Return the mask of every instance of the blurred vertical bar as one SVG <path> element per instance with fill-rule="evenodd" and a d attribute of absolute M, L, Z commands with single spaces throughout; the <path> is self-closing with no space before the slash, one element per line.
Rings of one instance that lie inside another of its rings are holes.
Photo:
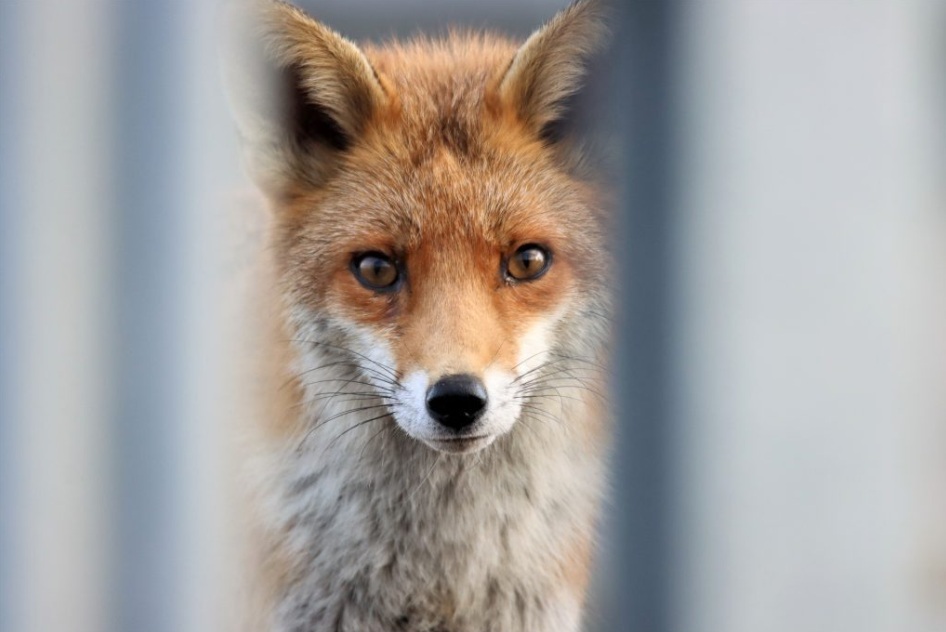
<path fill-rule="evenodd" d="M 603 556 L 610 582 L 600 581 L 601 601 L 599 629 L 638 632 L 669 632 L 672 506 L 671 454 L 674 422 L 670 405 L 671 379 L 669 360 L 671 353 L 671 232 L 673 228 L 674 136 L 674 37 L 676 2 L 613 2 L 617 35 L 614 44 L 610 98 L 618 135 L 622 140 L 621 203 L 615 247 L 619 283 L 615 401 L 618 422 L 612 499 L 615 508 L 608 520 Z"/>
<path fill-rule="evenodd" d="M 236 461 L 233 447 L 241 440 L 233 418 L 234 404 L 231 357 L 237 345 L 228 316 L 234 312 L 224 306 L 233 296 L 233 261 L 239 257 L 233 250 L 233 226 L 241 224 L 239 211 L 227 204 L 248 190 L 228 104 L 222 90 L 220 48 L 222 6 L 217 0 L 182 1 L 187 11 L 182 30 L 185 67 L 179 73 L 186 114 L 180 122 L 184 140 L 179 167 L 184 190 L 182 252 L 187 277 L 181 285 L 184 309 L 181 367 L 183 390 L 179 457 L 186 477 L 180 492 L 183 579 L 179 584 L 182 616 L 172 632 L 235 632 L 246 628 L 239 617 L 244 576 L 239 536 L 242 514 L 234 504 L 244 465 Z"/>
<path fill-rule="evenodd" d="M 801 630 L 857 630 L 861 632 L 929 632 L 946 629 L 946 573 L 932 533 L 946 533 L 942 520 L 932 529 L 929 507 L 946 499 L 942 466 L 946 437 L 944 396 L 944 231 L 943 156 L 934 146 L 943 133 L 946 110 L 932 95 L 944 75 L 943 3 L 918 0 L 875 2 L 789 2 L 729 0 L 685 5 L 685 148 L 679 221 L 680 417 L 685 423 L 679 459 L 686 516 L 680 529 L 682 598 L 675 629 L 785 632 Z"/>
<path fill-rule="evenodd" d="M 181 354 L 182 303 L 181 285 L 189 279 L 181 255 L 184 217 L 181 171 L 183 98 L 179 76 L 186 59 L 178 13 L 183 8 L 173 0 L 158 0 L 151 2 L 121 2 L 114 5 L 117 23 L 115 88 L 117 96 L 114 140 L 115 224 L 117 235 L 112 254 L 116 277 L 116 311 L 116 413 L 113 430 L 117 449 L 114 475 L 117 497 L 117 550 L 113 589 L 116 604 L 113 631 L 163 632 L 175 629 L 178 611 L 180 513 L 173 494 L 184 486 L 177 436 L 182 433 L 181 402 L 184 389 L 177 361 Z"/>
<path fill-rule="evenodd" d="M 109 410 L 107 375 L 109 360 L 108 329 L 108 210 L 110 114 L 109 103 L 109 14 L 105 3 L 79 0 L 67 3 L 3 2 L 0 23 L 3 75 L 0 82 L 3 128 L 0 148 L 3 260 L 2 312 L 3 464 L 3 587 L 3 629 L 18 632 L 47 632 L 54 630 L 101 632 L 107 619 L 108 500 Z"/>
<path fill-rule="evenodd" d="M 117 48 L 120 53 L 115 81 L 118 91 L 115 156 L 117 247 L 112 254 L 118 275 L 117 412 L 114 429 L 117 449 L 118 534 L 114 589 L 116 606 L 114 630 L 142 632 L 176 632 L 222 630 L 220 562 L 225 553 L 220 467 L 224 446 L 219 414 L 220 381 L 216 238 L 210 219 L 219 205 L 220 189 L 237 152 L 226 148 L 228 116 L 222 102 L 217 72 L 215 16 L 217 3 L 164 0 L 152 2 L 124 2 L 114 5 L 121 28 Z"/>
<path fill-rule="evenodd" d="M 22 484 L 21 473 L 22 465 L 18 457 L 19 429 L 14 416 L 17 407 L 14 403 L 16 367 L 15 358 L 19 357 L 15 297 L 18 292 L 18 262 L 21 256 L 17 247 L 20 228 L 17 221 L 21 204 L 19 198 L 20 190 L 17 186 L 17 149 L 19 142 L 16 131 L 22 115 L 20 101 L 13 99 L 21 74 L 21 65 L 17 63 L 19 49 L 22 45 L 19 38 L 20 3 L 0 1 L 0 630 L 15 631 L 16 618 L 15 605 L 21 601 L 18 576 L 22 561 L 17 549 L 18 536 L 16 507 L 20 501 L 18 494 Z"/>

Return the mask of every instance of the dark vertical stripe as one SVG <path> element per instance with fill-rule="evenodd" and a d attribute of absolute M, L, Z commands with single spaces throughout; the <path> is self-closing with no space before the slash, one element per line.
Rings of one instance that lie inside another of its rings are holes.
<path fill-rule="evenodd" d="M 179 347 L 181 322 L 180 293 L 174 285 L 186 277 L 180 249 L 183 174 L 178 170 L 184 96 L 180 94 L 185 30 L 186 4 L 169 0 L 116 3 L 116 119 L 114 164 L 116 241 L 111 268 L 116 271 L 117 372 L 115 382 L 115 459 L 117 548 L 113 602 L 116 606 L 113 623 L 115 632 L 174 632 L 177 600 L 174 588 L 180 584 L 181 567 L 175 555 L 181 519 L 175 513 L 180 486 L 176 454 L 178 407 L 183 392 L 174 363 L 181 354 Z"/>
<path fill-rule="evenodd" d="M 674 421 L 669 403 L 672 380 L 670 375 L 672 270 L 671 236 L 673 228 L 674 126 L 673 29 L 676 15 L 672 1 L 637 0 L 614 3 L 616 32 L 610 100 L 615 108 L 614 122 L 623 141 L 621 174 L 622 202 L 616 248 L 621 276 L 617 330 L 619 334 L 615 393 L 618 418 L 613 501 L 615 509 L 609 530 L 611 542 L 607 553 L 615 575 L 604 602 L 602 630 L 641 632 L 666 632 L 670 629 L 671 587 L 671 443 Z"/>
<path fill-rule="evenodd" d="M 22 444 L 16 417 L 16 365 L 21 352 L 17 345 L 18 327 L 15 318 L 15 297 L 22 296 L 17 285 L 20 278 L 18 263 L 21 259 L 16 238 L 21 232 L 19 219 L 23 210 L 18 183 L 20 179 L 19 159 L 21 117 L 18 97 L 21 93 L 23 57 L 18 50 L 21 46 L 18 27 L 21 16 L 21 5 L 17 2 L 0 2 L 0 630 L 13 630 L 16 604 L 21 603 L 15 578 L 22 574 L 18 567 L 23 561 L 18 553 L 17 542 L 21 540 L 14 527 L 19 521 L 18 509 L 21 503 L 21 466 L 16 447 Z"/>

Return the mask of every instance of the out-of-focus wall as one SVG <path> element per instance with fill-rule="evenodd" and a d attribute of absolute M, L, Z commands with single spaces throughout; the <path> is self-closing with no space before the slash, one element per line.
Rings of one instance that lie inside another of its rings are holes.
<path fill-rule="evenodd" d="M 942 94 L 946 65 L 946 14 L 943 3 L 918 0 L 887 2 L 759 2 L 742 0 L 687 4 L 680 27 L 681 151 L 677 253 L 679 285 L 676 351 L 679 491 L 677 520 L 679 608 L 674 630 L 778 631 L 789 630 L 929 631 L 946 629 L 946 218 L 946 105 Z"/>
<path fill-rule="evenodd" d="M 242 184 L 218 75 L 216 36 L 218 4 L 211 2 L 29 2 L 13 0 L 0 3 L 0 240 L 2 247 L 0 310 L 0 438 L 0 627 L 11 632 L 138 630 L 223 630 L 219 593 L 224 565 L 221 460 L 222 419 L 219 411 L 216 280 L 216 234 L 209 216 L 219 205 L 220 192 Z"/>
<path fill-rule="evenodd" d="M 93 632 L 107 628 L 108 576 L 111 553 L 109 456 L 111 452 L 108 385 L 110 346 L 108 301 L 113 268 L 108 255 L 114 228 L 109 220 L 109 147 L 114 126 L 109 74 L 113 57 L 107 44 L 112 24 L 107 8 L 102 2 L 79 1 L 60 7 L 50 3 L 4 2 L 0 19 L 3 43 L 0 84 L 2 213 L 0 222 L 3 256 L 2 332 L 2 404 L 0 468 L 3 481 L 0 536 L 2 595 L 0 618 L 6 631 L 72 630 Z"/>

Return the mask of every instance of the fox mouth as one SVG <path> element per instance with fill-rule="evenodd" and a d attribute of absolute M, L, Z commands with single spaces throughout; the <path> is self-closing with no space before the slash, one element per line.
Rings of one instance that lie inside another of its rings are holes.
<path fill-rule="evenodd" d="M 440 452 L 452 454 L 463 454 L 476 452 L 488 446 L 495 440 L 496 436 L 487 434 L 472 436 L 462 436 L 434 439 L 424 439 L 423 442 L 429 447 Z"/>

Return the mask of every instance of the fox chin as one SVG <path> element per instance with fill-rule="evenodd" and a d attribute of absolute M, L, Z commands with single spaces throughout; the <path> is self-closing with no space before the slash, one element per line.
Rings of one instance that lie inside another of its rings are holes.
<path fill-rule="evenodd" d="M 245 470 L 251 473 L 253 531 L 246 573 L 254 587 L 243 621 L 246 629 L 282 631 L 576 632 L 580 625 L 594 550 L 595 526 L 604 485 L 610 426 L 606 400 L 611 264 L 607 249 L 608 195 L 588 170 L 568 125 L 570 97 L 580 90 L 586 61 L 604 42 L 604 17 L 597 1 L 575 1 L 521 43 L 492 33 L 454 31 L 444 37 L 358 46 L 290 4 L 262 0 L 240 3 L 234 13 L 226 74 L 245 162 L 269 209 L 243 313 L 249 316 L 247 393 L 254 401 L 251 430 L 245 434 Z"/>

